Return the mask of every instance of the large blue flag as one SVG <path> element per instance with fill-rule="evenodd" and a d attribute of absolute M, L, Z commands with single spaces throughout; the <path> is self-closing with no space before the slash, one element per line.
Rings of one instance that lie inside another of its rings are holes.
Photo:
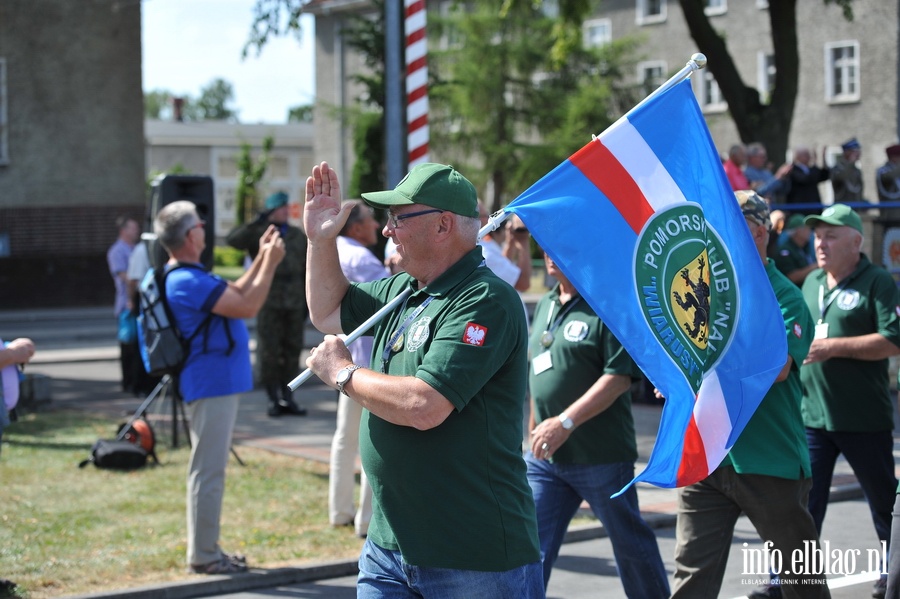
<path fill-rule="evenodd" d="M 539 243 L 609 327 L 651 381 L 666 397 L 656 443 L 646 469 L 634 479 L 665 487 L 684 486 L 702 480 L 720 464 L 776 378 L 788 357 L 783 320 L 758 252 L 731 189 L 688 79 L 644 102 L 524 192 L 505 209 L 520 216 Z"/>

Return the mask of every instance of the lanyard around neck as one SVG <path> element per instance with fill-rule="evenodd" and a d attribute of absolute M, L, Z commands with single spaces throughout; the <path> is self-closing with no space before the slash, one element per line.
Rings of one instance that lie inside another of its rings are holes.
<path fill-rule="evenodd" d="M 381 371 L 383 374 L 386 370 L 386 364 L 389 359 L 395 345 L 399 339 L 401 339 L 405 331 L 410 325 L 415 318 L 419 316 L 435 297 L 429 296 L 411 313 L 410 313 L 389 339 L 382 352 L 381 365 Z M 408 298 L 403 303 L 400 313 L 402 315 L 407 306 Z"/>
<path fill-rule="evenodd" d="M 541 344 L 544 348 L 548 348 L 552 345 L 554 338 L 554 334 L 556 330 L 561 324 L 567 315 L 581 299 L 581 295 L 570 299 L 563 309 L 561 304 L 560 313 L 554 321 L 553 314 L 556 301 L 555 299 L 548 310 L 547 326 L 541 336 Z M 553 320 L 552 325 L 550 320 Z"/>

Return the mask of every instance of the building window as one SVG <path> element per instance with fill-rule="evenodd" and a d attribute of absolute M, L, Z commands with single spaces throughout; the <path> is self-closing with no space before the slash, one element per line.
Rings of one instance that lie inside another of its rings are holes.
<path fill-rule="evenodd" d="M 607 18 L 601 19 L 591 19 L 584 22 L 583 27 L 583 41 L 585 47 L 599 47 L 608 44 L 612 41 L 611 24 L 611 20 Z"/>
<path fill-rule="evenodd" d="M 667 65 L 665 61 L 655 60 L 657 61 L 647 61 L 638 63 L 637 68 L 637 78 L 644 96 L 649 95 L 666 81 Z"/>
<path fill-rule="evenodd" d="M 559 17 L 559 9 L 558 0 L 544 0 L 541 4 L 540 8 L 545 17 L 552 19 L 555 19 Z"/>
<path fill-rule="evenodd" d="M 441 35 L 438 42 L 438 47 L 442 50 L 456 49 L 462 47 L 461 37 L 457 25 L 457 20 L 459 16 L 459 7 L 455 1 L 447 1 L 440 2 L 439 7 L 440 20 L 442 24 Z"/>
<path fill-rule="evenodd" d="M 637 25 L 659 23 L 666 21 L 666 0 L 637 0 Z"/>
<path fill-rule="evenodd" d="M 727 13 L 727 0 L 705 0 L 705 4 L 704 11 L 707 16 L 721 15 Z"/>
<path fill-rule="evenodd" d="M 727 111 L 727 104 L 722 97 L 720 89 L 711 72 L 707 71 L 701 71 L 702 77 L 698 80 L 696 92 L 698 96 L 698 101 L 704 113 L 723 112 Z"/>
<path fill-rule="evenodd" d="M 769 103 L 775 83 L 775 69 L 774 54 L 763 52 L 758 52 L 757 57 L 757 87 L 760 96 L 760 100 L 765 104 Z"/>
<path fill-rule="evenodd" d="M 825 46 L 825 91 L 826 101 L 833 103 L 854 102 L 860 100 L 860 86 L 859 75 L 860 71 L 859 52 L 859 45 L 857 41 L 829 42 Z"/>
<path fill-rule="evenodd" d="M 8 132 L 7 101 L 6 62 L 5 58 L 0 58 L 0 165 L 4 165 L 9 163 L 8 146 Z"/>

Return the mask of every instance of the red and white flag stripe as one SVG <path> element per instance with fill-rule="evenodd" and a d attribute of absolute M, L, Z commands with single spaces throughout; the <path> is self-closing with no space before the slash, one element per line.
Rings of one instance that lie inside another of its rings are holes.
<path fill-rule="evenodd" d="M 427 83 L 428 79 L 427 62 L 426 12 L 424 0 L 405 0 L 405 20 L 406 42 L 405 50 L 406 72 L 408 169 L 412 169 L 416 164 L 429 161 L 429 138 L 428 115 L 429 109 Z"/>

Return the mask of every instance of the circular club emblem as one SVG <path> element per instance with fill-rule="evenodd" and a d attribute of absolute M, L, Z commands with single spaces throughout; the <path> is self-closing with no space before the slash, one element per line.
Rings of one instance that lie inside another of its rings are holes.
<path fill-rule="evenodd" d="M 587 323 L 580 321 L 571 321 L 564 327 L 564 337 L 567 341 L 576 343 L 585 339 L 589 331 Z"/>
<path fill-rule="evenodd" d="M 409 337 L 406 346 L 407 352 L 415 352 L 427 341 L 430 332 L 429 325 L 431 321 L 431 316 L 425 316 L 416 321 L 410 328 Z"/>
<path fill-rule="evenodd" d="M 636 290 L 644 317 L 662 348 L 681 370 L 694 391 L 698 391 L 705 372 L 712 368 L 730 343 L 739 312 L 737 288 L 732 260 L 719 235 L 705 220 L 699 204 L 689 202 L 675 205 L 656 213 L 648 220 L 639 236 L 634 261 Z"/>
<path fill-rule="evenodd" d="M 859 292 L 854 289 L 848 289 L 842 291 L 838 296 L 836 300 L 836 304 L 838 308 L 845 311 L 854 309 L 858 306 L 860 298 Z"/>

